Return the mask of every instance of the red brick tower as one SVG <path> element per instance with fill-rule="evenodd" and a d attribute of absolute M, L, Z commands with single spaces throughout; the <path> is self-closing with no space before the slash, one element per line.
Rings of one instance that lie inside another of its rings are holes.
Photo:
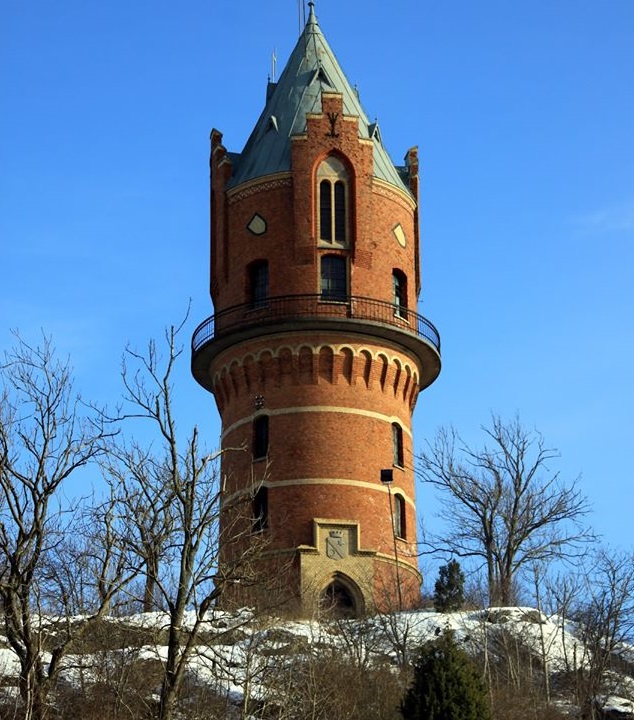
<path fill-rule="evenodd" d="M 433 383 L 440 371 L 440 339 L 434 326 L 415 312 L 420 288 L 418 216 L 418 156 L 415 147 L 407 152 L 404 167 L 396 168 L 383 147 L 379 127 L 368 119 L 321 32 L 310 2 L 310 18 L 278 82 L 268 84 L 266 106 L 241 154 L 226 152 L 220 131 L 211 132 L 211 295 L 216 312 L 196 329 L 192 343 L 192 371 L 197 381 L 214 395 L 222 420 L 222 448 L 247 448 L 224 453 L 222 463 L 225 498 L 250 498 L 249 538 L 267 540 L 264 566 L 281 574 L 287 598 L 307 614 L 321 604 L 357 614 L 378 607 L 409 607 L 417 601 L 420 585 L 417 555 L 411 417 L 419 391 Z M 236 550 L 225 547 L 223 560 L 230 563 Z"/>

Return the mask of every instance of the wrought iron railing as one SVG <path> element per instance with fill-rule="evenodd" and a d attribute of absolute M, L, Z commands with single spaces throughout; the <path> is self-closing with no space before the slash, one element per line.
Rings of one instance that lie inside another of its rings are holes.
<path fill-rule="evenodd" d="M 330 318 L 335 319 L 350 319 L 382 324 L 417 336 L 427 341 L 440 353 L 440 339 L 438 331 L 432 323 L 419 314 L 407 308 L 373 298 L 353 296 L 337 299 L 325 299 L 321 294 L 304 294 L 271 297 L 257 302 L 232 306 L 209 317 L 195 329 L 192 339 L 192 349 L 194 353 L 212 340 L 241 329 L 290 321 Z"/>

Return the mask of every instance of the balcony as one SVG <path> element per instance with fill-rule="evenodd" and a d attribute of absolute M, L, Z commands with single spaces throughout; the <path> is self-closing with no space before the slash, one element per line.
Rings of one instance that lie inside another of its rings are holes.
<path fill-rule="evenodd" d="M 275 333 L 301 331 L 334 331 L 370 336 L 382 341 L 388 341 L 413 353 L 421 365 L 421 384 L 423 388 L 432 383 L 440 372 L 440 336 L 434 325 L 416 312 L 387 302 L 367 297 L 352 296 L 326 299 L 319 293 L 270 297 L 259 302 L 232 306 L 208 318 L 197 327 L 192 338 L 192 372 L 197 382 L 207 389 L 211 389 L 209 370 L 212 361 L 220 352 L 237 343 Z"/>

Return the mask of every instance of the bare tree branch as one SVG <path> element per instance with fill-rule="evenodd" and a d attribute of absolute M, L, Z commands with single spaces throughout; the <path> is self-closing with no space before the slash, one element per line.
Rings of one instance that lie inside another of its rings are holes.
<path fill-rule="evenodd" d="M 199 447 L 199 435 L 196 427 L 182 437 L 177 430 L 172 382 L 173 373 L 182 351 L 177 339 L 183 324 L 166 330 L 163 356 L 152 340 L 143 354 L 127 348 L 122 371 L 124 390 L 123 421 L 144 419 L 154 439 L 147 450 L 133 440 L 127 442 L 121 435 L 104 464 L 121 515 L 128 519 L 128 546 L 139 558 L 145 580 L 143 605 L 148 610 L 154 603 L 164 608 L 168 614 L 167 649 L 158 715 L 161 720 L 170 720 L 174 715 L 189 660 L 195 650 L 206 612 L 221 595 L 226 585 L 249 575 L 252 561 L 258 551 L 258 543 L 249 538 L 239 559 L 231 568 L 220 564 L 220 511 L 242 506 L 250 514 L 252 510 L 249 497 L 228 498 L 223 496 L 217 463 Z M 242 514 L 238 523 L 222 529 L 223 542 L 240 542 L 245 533 L 244 527 L 252 528 L 253 519 L 246 523 Z"/>
<path fill-rule="evenodd" d="M 108 436 L 99 417 L 89 413 L 74 390 L 70 364 L 57 359 L 50 338 L 44 337 L 40 346 L 32 346 L 17 336 L 17 344 L 13 350 L 5 354 L 5 361 L 0 370 L 0 554 L 5 560 L 0 570 L 0 596 L 3 605 L 5 634 L 20 663 L 20 691 L 27 720 L 41 720 L 47 713 L 46 697 L 57 681 L 61 662 L 73 638 L 69 623 L 65 624 L 66 632 L 50 633 L 51 624 L 43 614 L 42 603 L 54 587 L 63 606 L 68 607 L 68 588 L 62 581 L 62 573 L 55 570 L 55 559 L 76 515 L 73 507 L 64 507 L 60 492 L 66 480 L 90 464 L 103 452 L 104 442 Z M 121 577 L 110 576 L 111 591 L 119 590 L 123 581 Z M 93 617 L 99 616 L 108 607 L 106 603 L 93 608 Z M 50 647 L 50 659 L 46 661 L 43 649 L 45 637 Z"/>
<path fill-rule="evenodd" d="M 582 522 L 589 509 L 586 499 L 578 488 L 577 481 L 567 484 L 562 481 L 558 473 L 550 470 L 549 463 L 559 456 L 556 451 L 546 446 L 540 433 L 523 428 L 518 417 L 507 423 L 493 415 L 490 427 L 483 427 L 488 440 L 481 449 L 473 449 L 466 445 L 454 429 L 442 429 L 420 458 L 420 473 L 423 480 L 440 489 L 442 506 L 439 517 L 447 523 L 447 531 L 428 540 L 433 550 L 480 560 L 486 569 L 490 603 L 508 604 L 512 602 L 514 580 L 522 570 L 535 562 L 575 556 L 584 544 L 595 537 Z"/>

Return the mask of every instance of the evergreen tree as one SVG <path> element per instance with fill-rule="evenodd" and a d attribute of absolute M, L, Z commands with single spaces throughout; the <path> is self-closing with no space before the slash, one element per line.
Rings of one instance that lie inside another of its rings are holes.
<path fill-rule="evenodd" d="M 434 591 L 434 606 L 437 612 L 448 612 L 460 609 L 464 602 L 464 586 L 465 578 L 459 563 L 455 560 L 451 560 L 448 564 L 440 567 L 438 579 L 436 581 Z"/>
<path fill-rule="evenodd" d="M 422 648 L 414 664 L 414 679 L 401 704 L 401 714 L 405 720 L 490 720 L 486 688 L 482 681 L 477 667 L 467 654 L 457 646 L 452 632 L 447 631 L 436 640 L 426 643 Z"/>

